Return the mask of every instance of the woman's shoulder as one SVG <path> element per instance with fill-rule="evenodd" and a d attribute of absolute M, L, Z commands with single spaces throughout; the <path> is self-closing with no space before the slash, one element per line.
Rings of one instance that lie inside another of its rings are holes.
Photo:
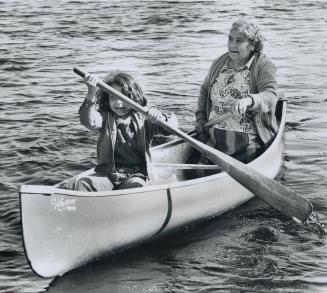
<path fill-rule="evenodd" d="M 220 71 L 220 70 L 226 61 L 229 57 L 229 56 L 228 52 L 221 55 L 212 61 L 210 68 L 208 73 L 211 81 L 213 76 L 214 78 Z"/>
<path fill-rule="evenodd" d="M 220 55 L 213 60 L 212 65 L 213 66 L 218 63 L 220 62 L 224 62 L 228 59 L 229 55 L 227 51 L 226 53 L 224 53 L 221 55 Z"/>
<path fill-rule="evenodd" d="M 255 64 L 259 69 L 261 68 L 265 68 L 269 69 L 276 70 L 276 67 L 272 60 L 267 56 L 263 53 L 260 53 L 256 54 L 254 65 Z"/>
<path fill-rule="evenodd" d="M 274 64 L 272 60 L 266 55 L 263 53 L 261 52 L 256 54 L 255 60 L 257 64 L 272 64 L 272 65 Z"/>

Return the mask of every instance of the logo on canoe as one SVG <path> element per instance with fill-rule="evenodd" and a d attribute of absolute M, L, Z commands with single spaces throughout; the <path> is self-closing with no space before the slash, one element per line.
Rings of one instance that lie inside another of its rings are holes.
<path fill-rule="evenodd" d="M 51 198 L 51 202 L 49 203 L 54 206 L 54 210 L 61 212 L 64 211 L 76 211 L 76 199 L 74 198 L 66 198 L 58 196 L 55 196 Z"/>

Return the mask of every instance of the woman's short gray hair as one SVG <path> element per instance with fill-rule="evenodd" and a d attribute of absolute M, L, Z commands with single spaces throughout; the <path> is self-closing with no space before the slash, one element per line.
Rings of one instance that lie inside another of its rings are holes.
<path fill-rule="evenodd" d="M 231 30 L 236 29 L 245 34 L 248 39 L 253 43 L 256 52 L 261 52 L 263 49 L 263 43 L 265 40 L 259 28 L 256 24 L 242 20 L 238 20 L 232 24 Z"/>

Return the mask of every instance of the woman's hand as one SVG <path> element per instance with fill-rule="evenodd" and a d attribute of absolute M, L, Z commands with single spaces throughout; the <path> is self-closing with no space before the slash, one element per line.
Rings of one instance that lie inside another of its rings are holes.
<path fill-rule="evenodd" d="M 245 114 L 248 107 L 252 107 L 253 105 L 253 101 L 251 97 L 249 96 L 247 96 L 239 100 L 235 103 L 234 111 L 237 113 L 241 114 L 241 115 Z"/>
<path fill-rule="evenodd" d="M 163 121 L 165 122 L 168 120 L 165 117 L 158 109 L 154 108 L 149 108 L 147 112 L 147 117 L 150 122 L 155 123 L 159 121 Z"/>
<path fill-rule="evenodd" d="M 204 119 L 201 119 L 197 121 L 195 126 L 195 130 L 200 134 L 202 134 L 204 131 L 204 125 L 208 122 Z"/>
<path fill-rule="evenodd" d="M 93 101 L 95 100 L 95 96 L 96 92 L 98 79 L 95 75 L 89 74 L 84 77 L 84 81 L 87 87 L 88 87 L 88 91 L 86 99 L 91 100 L 89 101 Z"/>

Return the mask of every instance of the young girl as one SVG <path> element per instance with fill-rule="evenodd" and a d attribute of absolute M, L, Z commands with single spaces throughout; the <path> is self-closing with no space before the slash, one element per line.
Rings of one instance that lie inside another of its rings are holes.
<path fill-rule="evenodd" d="M 175 115 L 167 116 L 162 114 L 157 109 L 151 108 L 148 113 L 148 120 L 141 114 L 135 111 L 121 101 L 114 94 L 108 94 L 100 89 L 96 89 L 97 78 L 92 75 L 88 75 L 83 79 L 88 88 L 88 92 L 84 102 L 79 110 L 80 120 L 83 125 L 92 130 L 100 130 L 97 146 L 98 165 L 95 168 L 95 173 L 89 176 L 79 178 L 74 184 L 74 189 L 84 191 L 96 191 L 131 188 L 147 186 L 149 184 L 147 166 L 151 159 L 149 149 L 154 135 L 161 133 L 164 134 L 170 134 L 154 122 L 162 119 L 174 127 L 177 127 L 178 123 Z M 121 72 L 108 74 L 104 82 L 142 106 L 146 106 L 147 101 L 138 83 L 128 74 Z"/>

